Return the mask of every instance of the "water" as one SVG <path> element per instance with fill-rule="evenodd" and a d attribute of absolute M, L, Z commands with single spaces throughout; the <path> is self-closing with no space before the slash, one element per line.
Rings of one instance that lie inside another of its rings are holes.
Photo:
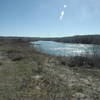
<path fill-rule="evenodd" d="M 37 42 L 32 42 L 33 45 L 34 43 L 34 47 L 38 50 L 42 52 L 54 55 L 61 56 L 84 56 L 88 54 L 88 55 L 92 55 L 94 51 L 95 52 L 97 53 L 95 54 L 100 54 L 100 45 L 96 46 L 98 45 L 91 45 L 83 44 L 79 44 L 65 43 L 56 42 L 50 41 L 35 41 Z"/>

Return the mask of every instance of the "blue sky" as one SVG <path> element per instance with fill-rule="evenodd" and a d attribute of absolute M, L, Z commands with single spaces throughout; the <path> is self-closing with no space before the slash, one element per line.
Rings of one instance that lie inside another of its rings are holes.
<path fill-rule="evenodd" d="M 0 36 L 24 36 L 43 37 L 56 37 L 54 36 L 60 37 L 73 35 L 88 34 L 100 34 L 100 0 L 0 0 Z"/>

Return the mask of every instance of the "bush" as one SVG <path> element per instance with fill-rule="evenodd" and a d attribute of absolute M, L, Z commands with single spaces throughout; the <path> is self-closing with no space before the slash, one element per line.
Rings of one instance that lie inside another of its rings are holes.
<path fill-rule="evenodd" d="M 76 57 L 69 58 L 71 59 L 68 61 L 68 66 L 73 67 L 77 67 L 75 66 L 79 67 L 81 66 L 88 67 L 100 67 L 100 57 L 95 57 L 97 58 L 92 57 L 92 56 L 88 58 L 89 57 L 85 57 L 79 56 L 81 57 L 78 56 Z"/>
<path fill-rule="evenodd" d="M 88 49 L 91 50 L 91 51 L 86 50 L 85 52 L 87 53 L 83 56 L 84 55 L 79 56 L 71 57 L 68 63 L 68 65 L 71 67 L 78 66 L 82 66 L 86 67 L 84 66 L 88 67 L 86 66 L 91 67 L 100 67 L 100 47 L 99 49 L 98 45 L 93 45 Z"/>
<path fill-rule="evenodd" d="M 82 66 L 86 63 L 87 59 L 84 57 L 79 56 L 81 57 L 77 56 L 74 56 L 76 57 L 71 57 L 68 63 L 68 66 L 73 67 L 78 66 Z"/>
<path fill-rule="evenodd" d="M 20 51 L 14 50 L 10 50 L 6 52 L 8 53 L 7 54 L 9 58 L 13 61 L 18 61 L 23 59 L 24 57 L 24 56 Z"/>
<path fill-rule="evenodd" d="M 2 65 L 2 62 L 0 62 L 0 65 Z"/>

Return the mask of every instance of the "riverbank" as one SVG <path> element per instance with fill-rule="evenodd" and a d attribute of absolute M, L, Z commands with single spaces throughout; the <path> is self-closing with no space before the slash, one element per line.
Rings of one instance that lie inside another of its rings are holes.
<path fill-rule="evenodd" d="M 73 36 L 59 37 L 13 37 L 15 36 L 9 37 L 11 36 L 5 37 L 1 36 L 0 39 L 0 40 L 5 41 L 9 40 L 13 40 L 17 41 L 18 40 L 22 40 L 23 42 L 23 40 L 28 42 L 39 41 L 39 40 L 42 41 L 53 41 L 65 43 L 70 43 L 85 44 L 95 44 L 100 45 L 100 35 L 99 34 L 97 35 L 77 35 Z"/>
<path fill-rule="evenodd" d="M 17 40 L 16 42 L 13 38 L 13 40 L 8 41 L 0 41 L 0 100 L 78 100 L 80 97 L 80 100 L 100 100 L 100 69 L 98 68 L 91 68 L 91 66 L 87 64 L 81 65 L 80 66 L 76 64 L 72 66 L 70 64 L 74 63 L 72 62 L 71 62 L 69 58 L 63 57 L 52 56 L 47 54 L 41 53 L 37 51 L 33 48 L 30 45 L 27 41 Z"/>

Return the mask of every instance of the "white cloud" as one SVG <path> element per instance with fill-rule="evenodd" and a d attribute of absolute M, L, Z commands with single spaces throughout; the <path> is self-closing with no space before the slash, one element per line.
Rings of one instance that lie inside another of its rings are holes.
<path fill-rule="evenodd" d="M 64 5 L 64 8 L 68 7 L 66 6 L 68 5 Z"/>
<path fill-rule="evenodd" d="M 65 12 L 63 11 L 65 10 L 61 11 L 60 20 L 62 20 Z"/>
<path fill-rule="evenodd" d="M 65 13 L 65 12 L 66 11 L 62 10 L 60 15 L 59 19 L 62 20 Z M 67 5 L 62 6 L 65 8 L 63 8 L 64 10 L 67 6 Z"/>

